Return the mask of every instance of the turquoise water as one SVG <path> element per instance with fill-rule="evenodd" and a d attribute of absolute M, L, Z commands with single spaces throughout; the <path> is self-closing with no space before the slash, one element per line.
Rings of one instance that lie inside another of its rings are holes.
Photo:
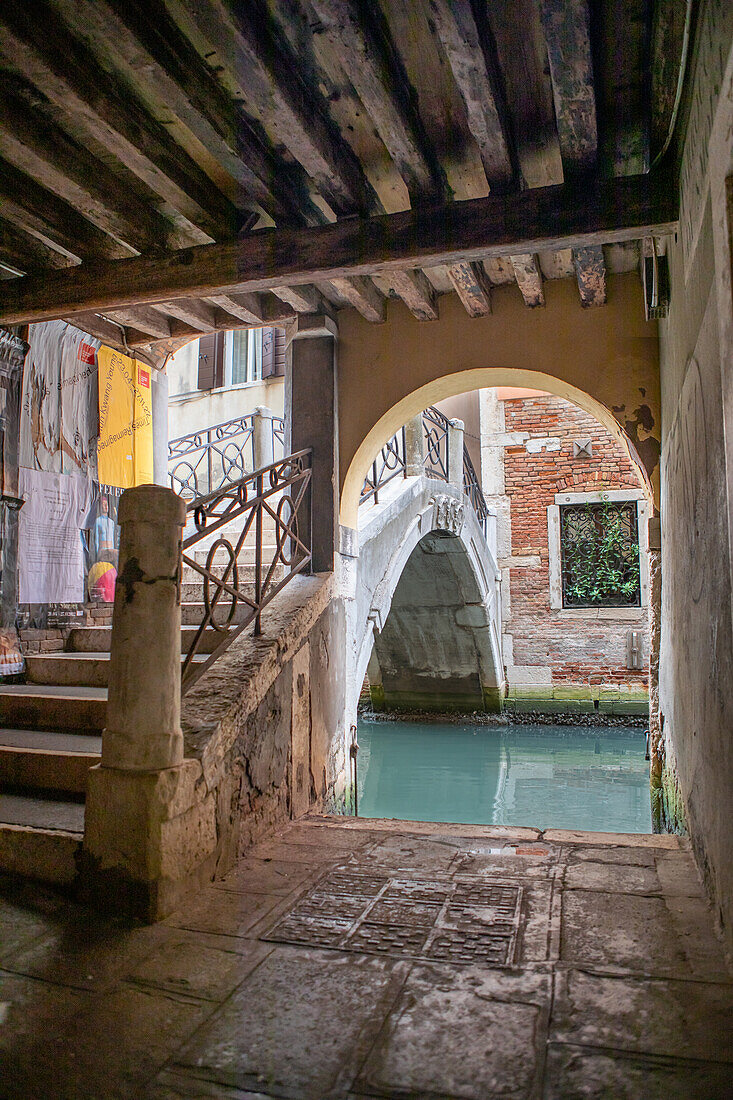
<path fill-rule="evenodd" d="M 645 732 L 639 729 L 583 729 L 555 726 L 497 726 L 389 721 L 362 718 L 358 725 L 359 816 L 431 821 L 646 833 L 651 831 L 648 763 L 645 759 Z"/>

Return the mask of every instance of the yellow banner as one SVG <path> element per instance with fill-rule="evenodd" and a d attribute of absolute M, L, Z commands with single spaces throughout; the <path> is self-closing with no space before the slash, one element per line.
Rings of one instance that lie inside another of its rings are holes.
<path fill-rule="evenodd" d="M 123 354 L 103 345 L 98 350 L 99 408 L 98 477 L 99 483 L 125 488 L 153 482 L 152 398 L 150 368 Z"/>

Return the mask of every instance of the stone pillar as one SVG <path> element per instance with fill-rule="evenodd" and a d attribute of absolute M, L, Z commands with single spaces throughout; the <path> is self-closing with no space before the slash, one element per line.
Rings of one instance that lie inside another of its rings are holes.
<path fill-rule="evenodd" d="M 335 347 L 337 331 L 335 323 L 329 316 L 298 315 L 287 359 L 285 382 L 285 418 L 288 426 L 291 452 L 312 448 L 311 517 L 313 572 L 333 571 L 338 527 L 338 421 Z"/>
<path fill-rule="evenodd" d="M 153 440 L 153 474 L 155 485 L 169 486 L 168 465 L 168 444 L 169 440 L 168 417 L 168 404 L 169 382 L 167 374 L 163 371 L 151 370 L 151 388 Z"/>
<path fill-rule="evenodd" d="M 424 472 L 425 444 L 425 436 L 422 412 L 405 424 L 405 451 L 406 473 L 407 477 L 416 476 L 421 476 Z"/>
<path fill-rule="evenodd" d="M 449 483 L 462 490 L 463 486 L 463 461 L 464 439 L 464 422 L 459 419 L 449 420 L 447 449 L 448 459 L 448 473 Z"/>
<path fill-rule="evenodd" d="M 271 465 L 274 461 L 273 432 L 272 423 L 274 414 L 271 409 L 264 406 L 256 406 L 253 415 L 253 453 L 254 471 Z"/>
<path fill-rule="evenodd" d="M 183 743 L 180 723 L 181 668 L 180 551 L 181 531 L 185 521 L 185 502 L 171 490 L 156 486 L 142 486 L 124 491 L 118 512 L 121 531 L 119 570 L 115 594 L 110 660 L 107 720 L 102 742 L 102 766 L 137 771 L 159 770 L 180 764 L 183 758 Z"/>

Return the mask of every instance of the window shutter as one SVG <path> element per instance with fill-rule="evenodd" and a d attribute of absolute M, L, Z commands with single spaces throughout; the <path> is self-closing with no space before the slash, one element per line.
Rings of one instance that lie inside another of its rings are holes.
<path fill-rule="evenodd" d="M 285 373 L 286 355 L 286 334 L 285 329 L 274 329 L 274 368 L 273 375 L 280 377 L 284 377 Z"/>
<path fill-rule="evenodd" d="M 224 378 L 224 331 L 205 335 L 199 338 L 198 385 L 198 390 L 208 390 L 222 386 Z"/>
<path fill-rule="evenodd" d="M 275 330 L 272 328 L 263 328 L 262 333 L 262 379 L 272 376 L 275 372 L 274 369 L 274 340 Z"/>
<path fill-rule="evenodd" d="M 214 386 L 214 381 L 216 346 L 216 334 L 207 334 L 199 338 L 198 379 L 198 390 L 211 390 Z"/>

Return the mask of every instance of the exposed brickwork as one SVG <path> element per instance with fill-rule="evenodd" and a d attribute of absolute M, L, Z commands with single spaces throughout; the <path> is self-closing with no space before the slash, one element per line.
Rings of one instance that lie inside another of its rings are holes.
<path fill-rule="evenodd" d="M 626 670 L 626 639 L 628 629 L 646 629 L 647 612 L 640 609 L 633 619 L 619 617 L 591 620 L 587 612 L 579 614 L 551 609 L 547 508 L 555 503 L 555 494 L 565 492 L 593 492 L 605 489 L 640 489 L 639 478 L 620 444 L 592 417 L 570 403 L 551 395 L 504 401 L 506 431 L 528 433 L 526 444 L 513 443 L 504 450 L 505 491 L 511 502 L 511 555 L 530 558 L 527 564 L 510 564 L 510 613 L 505 619 L 505 630 L 513 636 L 514 666 L 551 666 L 553 683 L 594 684 L 621 684 L 636 688 L 647 685 L 647 672 Z M 592 457 L 574 457 L 573 443 L 592 439 Z M 527 443 L 548 439 L 549 446 L 528 452 Z M 645 639 L 644 662 L 648 652 Z"/>

